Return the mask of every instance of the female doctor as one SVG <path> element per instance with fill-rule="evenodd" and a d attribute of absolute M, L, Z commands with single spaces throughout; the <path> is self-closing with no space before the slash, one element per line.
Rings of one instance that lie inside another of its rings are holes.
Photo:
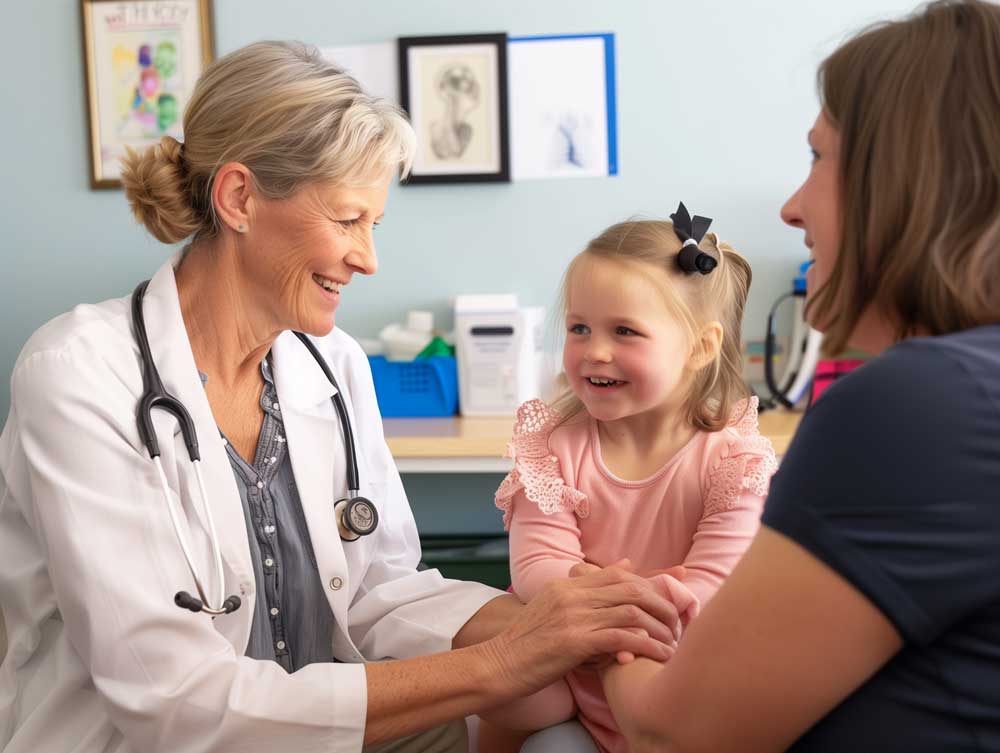
<path fill-rule="evenodd" d="M 10 648 L 0 670 L 0 748 L 9 753 L 164 751 L 459 751 L 467 748 L 462 717 L 539 689 L 580 663 L 625 650 L 661 659 L 669 656 L 677 628 L 677 611 L 649 582 L 616 568 L 557 584 L 526 606 L 483 585 L 446 580 L 436 571 L 417 572 L 418 535 L 383 434 L 367 361 L 357 344 L 333 325 L 337 306 L 353 276 L 377 271 L 371 231 L 382 217 L 391 179 L 408 166 L 415 139 L 399 111 L 362 93 L 355 82 L 300 44 L 257 43 L 217 60 L 200 79 L 184 117 L 185 144 L 170 139 L 123 162 L 123 182 L 135 215 L 158 240 L 190 243 L 130 297 L 77 308 L 42 327 L 25 346 L 12 375 L 12 408 L 0 442 L 0 592 Z"/>

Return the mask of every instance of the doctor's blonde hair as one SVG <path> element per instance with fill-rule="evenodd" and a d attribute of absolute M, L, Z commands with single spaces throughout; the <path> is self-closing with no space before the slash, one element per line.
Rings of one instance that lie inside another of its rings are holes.
<path fill-rule="evenodd" d="M 159 143 L 140 152 L 129 149 L 122 161 L 122 182 L 134 215 L 154 236 L 164 243 L 214 235 L 219 229 L 212 202 L 212 187 L 217 170 L 227 162 L 240 162 L 252 171 L 255 188 L 268 199 L 285 199 L 307 184 L 325 182 L 364 186 L 385 170 L 398 168 L 404 176 L 408 173 L 415 148 L 415 135 L 403 112 L 390 102 L 365 94 L 356 80 L 322 57 L 315 48 L 296 42 L 265 42 L 250 44 L 215 61 L 201 74 L 185 111 L 183 121 L 184 144 L 167 135 Z"/>
<path fill-rule="evenodd" d="M 565 274 L 560 299 L 564 315 L 569 305 L 569 289 L 573 274 L 584 260 L 595 258 L 641 263 L 663 273 L 654 277 L 664 290 L 664 302 L 685 329 L 692 347 L 704 326 L 713 321 L 719 322 L 723 330 L 723 341 L 720 349 L 712 360 L 696 372 L 690 382 L 687 400 L 687 417 L 691 425 L 700 430 L 718 431 L 727 425 L 738 402 L 751 395 L 743 379 L 741 326 L 752 275 L 748 261 L 732 247 L 712 233 L 707 233 L 699 245 L 700 249 L 717 259 L 719 265 L 707 275 L 682 272 L 676 259 L 682 245 L 670 221 L 648 220 L 630 220 L 612 226 L 591 241 L 585 249 L 572 260 Z M 585 408 L 566 384 L 552 405 L 565 422 Z"/>

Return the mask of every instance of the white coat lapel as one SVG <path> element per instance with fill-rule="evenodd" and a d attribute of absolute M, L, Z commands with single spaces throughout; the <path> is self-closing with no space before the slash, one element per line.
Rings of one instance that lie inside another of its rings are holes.
<path fill-rule="evenodd" d="M 346 495 L 346 466 L 342 428 L 330 399 L 336 391 L 306 348 L 291 332 L 284 332 L 275 342 L 272 349 L 275 382 L 293 470 L 322 582 L 327 586 L 336 578 L 341 585 L 336 588 L 326 587 L 326 593 L 338 626 L 346 629 L 351 589 L 348 579 L 348 568 L 334 513 L 334 501 Z"/>
<path fill-rule="evenodd" d="M 226 584 L 228 589 L 243 588 L 254 581 L 242 505 L 232 469 L 196 367 L 181 313 L 174 272 L 175 257 L 158 271 L 148 286 L 143 307 L 152 356 L 166 389 L 182 402 L 188 411 L 196 428 L 201 458 L 201 468 L 223 559 L 236 582 Z M 176 441 L 181 477 L 196 500 L 193 505 L 203 530 L 208 532 L 208 523 L 200 497 L 194 472 L 190 467 L 186 448 L 178 434 Z M 209 591 L 209 598 L 215 600 L 215 590 L 214 563 L 198 560 L 197 565 Z M 244 598 L 245 609 L 249 613 L 253 603 Z"/>

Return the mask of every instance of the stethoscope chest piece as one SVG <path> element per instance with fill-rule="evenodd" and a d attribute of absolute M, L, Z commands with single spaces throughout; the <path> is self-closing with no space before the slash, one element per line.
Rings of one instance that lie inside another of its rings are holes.
<path fill-rule="evenodd" d="M 374 504 L 369 500 L 360 496 L 349 499 L 342 499 L 336 502 L 334 508 L 336 520 L 341 538 L 346 541 L 354 541 L 375 531 L 378 525 L 378 514 Z"/>

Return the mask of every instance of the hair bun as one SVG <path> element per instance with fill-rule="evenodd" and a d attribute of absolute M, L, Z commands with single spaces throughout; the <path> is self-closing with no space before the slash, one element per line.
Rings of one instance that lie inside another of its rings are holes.
<path fill-rule="evenodd" d="M 189 237 L 197 230 L 200 224 L 190 201 L 183 164 L 182 145 L 174 137 L 164 136 L 159 143 L 140 151 L 126 147 L 126 156 L 121 159 L 121 178 L 128 201 L 136 218 L 155 237 L 163 243 L 176 243 Z"/>

